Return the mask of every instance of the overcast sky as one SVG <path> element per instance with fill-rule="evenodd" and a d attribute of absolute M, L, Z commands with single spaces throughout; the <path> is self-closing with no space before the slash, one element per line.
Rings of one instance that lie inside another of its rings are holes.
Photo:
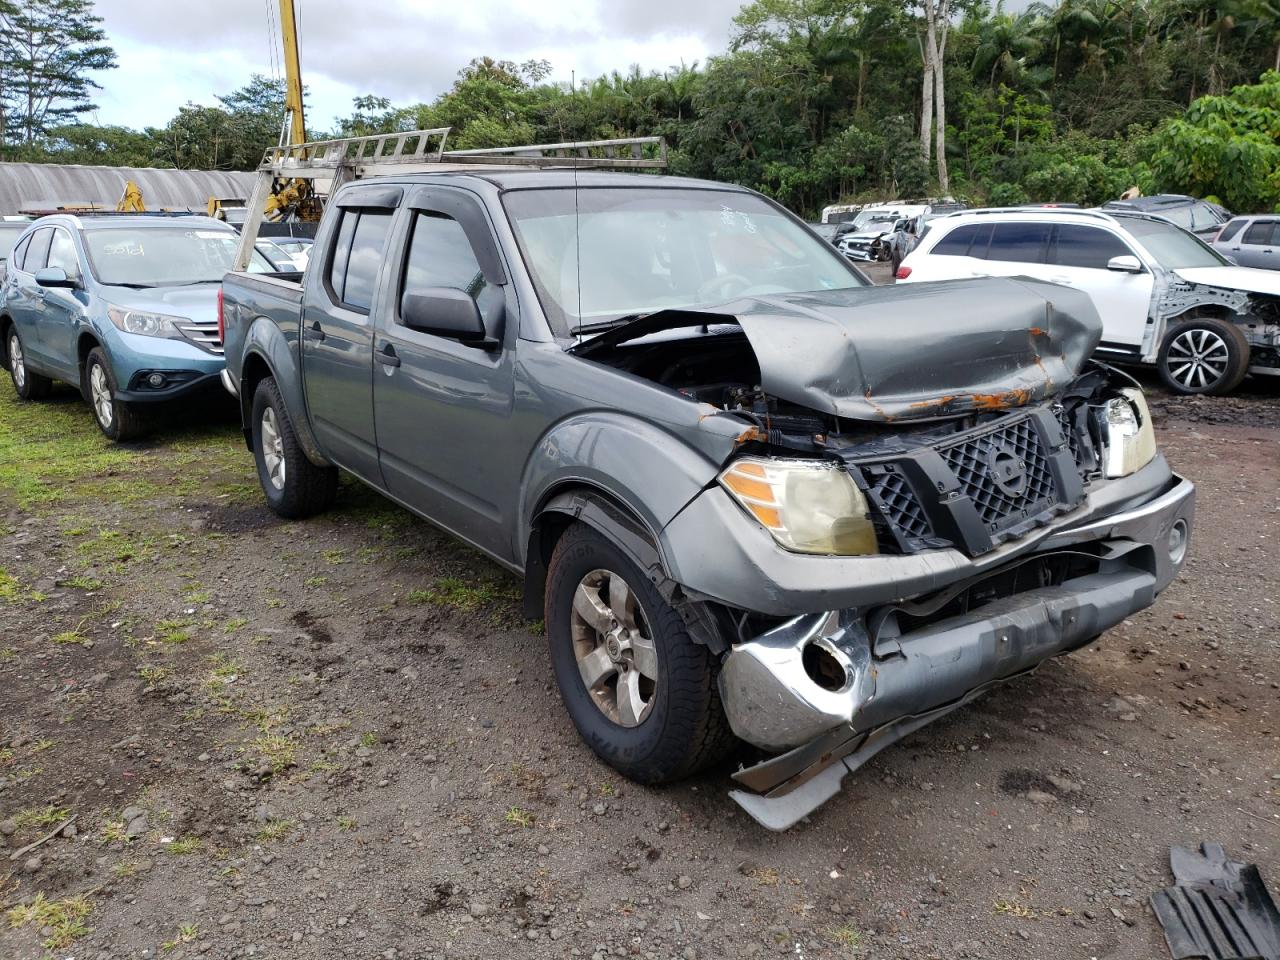
<path fill-rule="evenodd" d="M 473 57 L 486 55 L 508 60 L 546 59 L 553 65 L 553 78 L 590 77 L 635 63 L 649 71 L 701 60 L 726 48 L 732 18 L 742 0 L 341 0 L 294 0 L 299 10 L 303 78 L 308 90 L 309 128 L 328 129 L 336 117 L 349 114 L 353 96 L 369 93 L 388 97 L 397 105 L 431 100 L 450 86 L 458 71 Z M 137 127 L 164 125 L 184 103 L 216 104 L 215 96 L 237 89 L 256 72 L 271 75 L 281 72 L 278 29 L 272 34 L 278 0 L 96 0 L 120 66 L 98 75 L 97 122 Z"/>

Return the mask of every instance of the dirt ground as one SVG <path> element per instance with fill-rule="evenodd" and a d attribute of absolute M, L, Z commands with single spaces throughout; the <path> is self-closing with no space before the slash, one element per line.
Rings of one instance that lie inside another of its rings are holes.
<path fill-rule="evenodd" d="M 284 524 L 264 509 L 249 456 L 227 411 L 217 409 L 128 448 L 110 448 L 70 390 L 43 405 L 21 405 L 0 385 L 0 917 L 0 957 L 539 958 L 583 957 L 712 958 L 782 954 L 810 958 L 1154 958 L 1168 955 L 1145 898 L 1169 882 L 1167 847 L 1216 839 L 1280 886 L 1280 390 L 1255 384 L 1233 401 L 1154 399 L 1160 437 L 1171 462 L 1199 485 L 1197 530 L 1187 571 L 1154 606 L 1083 651 L 990 695 L 880 755 L 808 822 L 781 836 L 765 832 L 727 800 L 724 772 L 670 789 L 643 789 L 620 780 L 579 741 L 558 701 L 539 625 L 521 620 L 513 579 L 380 498 L 347 483 L 333 512 L 306 523 Z M 20 853 L 74 815 L 75 821 L 55 839 Z"/>

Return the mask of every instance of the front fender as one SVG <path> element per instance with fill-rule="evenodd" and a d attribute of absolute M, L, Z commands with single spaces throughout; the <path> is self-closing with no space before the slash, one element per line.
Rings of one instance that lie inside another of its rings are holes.
<path fill-rule="evenodd" d="M 298 441 L 308 459 L 317 466 L 329 466 L 331 462 L 321 450 L 310 424 L 303 388 L 301 369 L 298 360 L 298 338 L 287 336 L 278 323 L 268 317 L 258 316 L 249 324 L 243 342 L 239 375 L 239 395 L 243 427 L 248 437 L 251 426 L 253 394 L 262 377 L 261 371 L 255 369 L 255 360 L 266 366 L 266 372 L 275 379 Z"/>
<path fill-rule="evenodd" d="M 655 536 L 715 478 L 721 466 L 655 422 L 606 411 L 593 411 L 556 423 L 535 445 L 523 472 L 515 550 L 522 563 L 526 557 L 529 533 L 545 504 L 557 494 L 576 487 L 595 488 L 631 512 Z"/>

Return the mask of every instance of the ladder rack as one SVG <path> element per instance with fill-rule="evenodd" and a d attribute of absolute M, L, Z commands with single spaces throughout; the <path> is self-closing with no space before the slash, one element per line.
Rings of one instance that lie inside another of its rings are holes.
<path fill-rule="evenodd" d="M 611 169 L 662 169 L 667 166 L 668 151 L 665 139 L 657 136 L 466 150 L 445 150 L 450 127 L 282 145 L 266 149 L 248 208 L 233 269 L 247 269 L 267 201 L 277 179 L 314 181 L 315 193 L 331 195 L 340 185 L 351 180 L 388 175 L 518 166 Z"/>

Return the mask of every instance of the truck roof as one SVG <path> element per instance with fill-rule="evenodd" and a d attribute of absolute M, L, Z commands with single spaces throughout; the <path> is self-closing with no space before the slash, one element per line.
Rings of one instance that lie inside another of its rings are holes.
<path fill-rule="evenodd" d="M 684 177 L 657 175 L 650 173 L 588 170 L 568 168 L 513 168 L 500 169 L 459 169 L 375 178 L 383 182 L 422 183 L 442 180 L 480 180 L 504 190 L 545 188 L 656 187 L 662 188 L 711 189 L 729 192 L 751 192 L 737 185 Z M 356 182 L 367 183 L 372 180 L 362 180 Z"/>

